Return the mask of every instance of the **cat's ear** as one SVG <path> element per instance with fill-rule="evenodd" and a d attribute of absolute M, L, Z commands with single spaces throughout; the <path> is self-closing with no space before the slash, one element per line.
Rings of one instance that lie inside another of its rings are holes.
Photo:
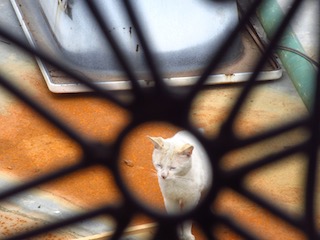
<path fill-rule="evenodd" d="M 148 136 L 148 137 L 151 141 L 153 144 L 155 149 L 161 150 L 162 149 L 164 145 L 163 140 L 163 138 L 159 137 L 152 137 Z"/>
<path fill-rule="evenodd" d="M 193 146 L 187 143 L 188 144 L 184 144 L 180 150 L 179 153 L 179 155 L 181 155 L 189 157 L 191 156 L 194 148 Z"/>

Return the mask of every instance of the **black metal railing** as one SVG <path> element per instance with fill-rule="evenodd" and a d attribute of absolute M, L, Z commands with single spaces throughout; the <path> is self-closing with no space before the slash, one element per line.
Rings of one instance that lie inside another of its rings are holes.
<path fill-rule="evenodd" d="M 78 163 L 35 179 L 0 193 L 0 200 L 13 196 L 19 193 L 94 165 L 100 165 L 110 170 L 125 200 L 118 204 L 103 206 L 69 218 L 9 237 L 5 239 L 30 239 L 41 234 L 56 230 L 81 221 L 103 215 L 110 216 L 117 222 L 116 227 L 111 239 L 119 239 L 128 225 L 135 215 L 142 213 L 157 221 L 158 227 L 153 239 L 177 239 L 176 228 L 181 221 L 192 218 L 208 239 L 216 239 L 213 230 L 217 226 L 226 226 L 240 236 L 246 239 L 263 239 L 263 236 L 257 236 L 250 231 L 235 223 L 231 217 L 213 211 L 212 206 L 219 195 L 224 189 L 231 189 L 245 198 L 254 203 L 303 233 L 307 239 L 320 239 L 319 231 L 316 226 L 316 186 L 318 163 L 319 126 L 320 118 L 320 85 L 317 80 L 314 103 L 309 115 L 247 138 L 239 138 L 234 132 L 234 124 L 247 97 L 253 90 L 256 83 L 256 79 L 261 69 L 273 52 L 280 38 L 294 15 L 302 4 L 303 0 L 293 0 L 287 13 L 284 18 L 279 24 L 263 55 L 257 63 L 252 75 L 248 81 L 243 84 L 239 97 L 234 103 L 228 116 L 222 124 L 218 135 L 211 139 L 205 138 L 198 133 L 190 121 L 189 114 L 192 103 L 212 71 L 216 68 L 238 33 L 244 28 L 263 0 L 254 0 L 240 20 L 238 25 L 229 33 L 226 40 L 219 49 L 194 85 L 180 92 L 177 88 L 173 89 L 166 84 L 162 77 L 152 52 L 152 48 L 146 40 L 137 16 L 134 11 L 129 0 L 122 1 L 125 10 L 130 19 L 135 30 L 144 53 L 145 59 L 155 85 L 147 88 L 141 87 L 134 71 L 130 66 L 116 40 L 110 33 L 108 24 L 101 15 L 94 1 L 86 0 L 87 6 L 91 10 L 104 34 L 132 85 L 133 101 L 123 101 L 112 94 L 96 85 L 86 77 L 67 68 L 63 61 L 57 61 L 39 50 L 16 38 L 7 29 L 0 29 L 0 35 L 30 54 L 59 69 L 88 87 L 98 96 L 127 110 L 131 115 L 131 121 L 111 144 L 92 140 L 82 135 L 53 113 L 17 87 L 5 75 L 0 75 L 0 85 L 9 91 L 74 141 L 79 144 L 83 151 L 81 159 Z M 118 163 L 121 147 L 125 137 L 136 127 L 144 123 L 154 121 L 162 121 L 189 130 L 201 141 L 212 161 L 214 180 L 210 191 L 197 208 L 185 214 L 177 216 L 168 216 L 152 211 L 132 196 L 122 178 Z M 248 174 L 269 164 L 279 161 L 295 153 L 303 153 L 307 158 L 308 165 L 305 175 L 304 211 L 301 216 L 294 217 L 270 201 L 247 189 L 243 180 Z M 229 170 L 221 168 L 221 159 L 230 152 L 289 132 L 303 127 L 311 136 L 303 142 L 272 155 L 264 157 L 256 161 L 235 169 Z"/>

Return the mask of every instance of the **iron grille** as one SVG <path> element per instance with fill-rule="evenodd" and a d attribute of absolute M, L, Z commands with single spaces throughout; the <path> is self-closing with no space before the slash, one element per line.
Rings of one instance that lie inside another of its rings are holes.
<path fill-rule="evenodd" d="M 248 95 L 253 91 L 259 71 L 277 46 L 278 42 L 290 21 L 299 8 L 303 0 L 293 0 L 290 8 L 278 27 L 269 43 L 263 56 L 258 62 L 250 79 L 245 83 L 226 120 L 222 123 L 218 135 L 209 139 L 204 137 L 196 131 L 189 118 L 189 113 L 192 103 L 212 71 L 217 66 L 235 37 L 245 26 L 263 0 L 253 0 L 234 30 L 230 32 L 228 37 L 219 50 L 212 58 L 202 75 L 193 86 L 183 89 L 168 87 L 161 77 L 161 73 L 152 54 L 152 47 L 148 43 L 140 26 L 138 18 L 131 5 L 130 1 L 123 0 L 124 9 L 131 20 L 145 54 L 145 59 L 155 86 L 146 88 L 140 86 L 134 72 L 131 68 L 116 41 L 108 31 L 108 23 L 104 21 L 97 8 L 94 1 L 86 1 L 88 7 L 96 17 L 97 23 L 102 30 L 108 40 L 132 85 L 132 100 L 124 101 L 116 97 L 111 93 L 94 84 L 84 76 L 74 72 L 44 53 L 33 48 L 13 36 L 5 29 L 0 29 L 0 35 L 12 42 L 30 54 L 35 56 L 54 66 L 93 90 L 96 95 L 125 109 L 131 114 L 131 120 L 113 143 L 105 143 L 97 140 L 93 140 L 81 135 L 61 119 L 14 85 L 4 74 L 0 75 L 0 84 L 74 141 L 81 146 L 83 153 L 78 163 L 15 187 L 11 188 L 0 194 L 2 200 L 43 184 L 92 166 L 100 165 L 111 171 L 119 189 L 124 197 L 124 201 L 118 204 L 103 206 L 69 218 L 9 237 L 5 239 L 30 239 L 41 234 L 101 215 L 112 216 L 117 224 L 111 239 L 119 239 L 134 216 L 141 213 L 157 221 L 158 227 L 152 239 L 177 239 L 176 230 L 177 226 L 181 221 L 191 218 L 197 225 L 208 239 L 216 239 L 213 230 L 218 226 L 224 226 L 246 239 L 260 239 L 264 236 L 257 236 L 247 229 L 236 223 L 230 216 L 218 213 L 212 210 L 212 206 L 223 190 L 230 189 L 301 232 L 303 236 L 309 239 L 320 239 L 320 234 L 317 228 L 316 201 L 315 195 L 317 187 L 316 182 L 317 178 L 320 110 L 320 85 L 317 80 L 314 99 L 309 115 L 247 138 L 239 138 L 234 131 L 234 124 Z M 134 129 L 144 123 L 158 121 L 169 123 L 192 132 L 202 143 L 212 161 L 214 176 L 213 184 L 209 193 L 196 209 L 180 216 L 169 216 L 152 211 L 133 196 L 124 182 L 120 172 L 118 162 L 122 144 L 126 136 Z M 277 162 L 294 153 L 303 153 L 307 158 L 307 166 L 305 177 L 304 210 L 301 215 L 294 217 L 275 205 L 270 201 L 247 189 L 243 181 L 247 175 L 272 163 Z M 309 137 L 301 143 L 238 168 L 231 170 L 227 170 L 221 167 L 221 160 L 228 153 L 272 138 L 300 128 L 304 129 L 309 132 Z"/>

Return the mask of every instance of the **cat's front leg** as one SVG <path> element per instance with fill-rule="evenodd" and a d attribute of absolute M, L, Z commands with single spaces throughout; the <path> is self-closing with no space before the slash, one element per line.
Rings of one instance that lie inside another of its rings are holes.
<path fill-rule="evenodd" d="M 178 226 L 178 231 L 179 239 L 182 240 L 194 240 L 195 238 L 193 234 L 192 233 L 192 221 L 187 221 Z M 184 206 L 182 202 L 182 201 L 173 200 L 164 198 L 164 201 L 167 213 L 170 214 L 178 214 L 182 212 L 181 206 L 185 207 Z M 189 202 L 188 205 L 190 204 Z"/>
<path fill-rule="evenodd" d="M 180 225 L 179 230 L 179 236 L 180 240 L 194 240 L 195 238 L 193 234 L 192 233 L 192 221 L 190 220 L 191 221 L 187 221 Z M 180 200 L 179 203 L 179 207 L 181 212 L 187 211 L 192 209 L 196 207 L 198 203 L 200 196 L 200 194 L 195 194 L 193 198 L 191 198 L 184 200 Z"/>
<path fill-rule="evenodd" d="M 180 213 L 179 203 L 178 205 L 177 201 L 166 198 L 164 198 L 164 201 L 167 213 L 170 214 L 176 214 Z"/>
<path fill-rule="evenodd" d="M 185 222 L 179 226 L 178 232 L 179 236 L 179 239 L 182 240 L 195 240 L 195 238 L 193 234 L 192 233 L 192 223 L 191 221 L 187 221 Z"/>

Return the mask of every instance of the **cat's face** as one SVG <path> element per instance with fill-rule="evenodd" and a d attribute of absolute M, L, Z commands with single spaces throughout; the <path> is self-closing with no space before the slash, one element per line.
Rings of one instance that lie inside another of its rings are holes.
<path fill-rule="evenodd" d="M 193 146 L 187 143 L 175 142 L 164 139 L 160 137 L 148 137 L 154 145 L 154 149 L 152 157 L 153 164 L 157 172 L 158 178 L 164 180 L 168 180 L 178 178 L 183 176 L 188 173 L 192 166 L 192 161 L 191 157 L 192 157 Z"/>

